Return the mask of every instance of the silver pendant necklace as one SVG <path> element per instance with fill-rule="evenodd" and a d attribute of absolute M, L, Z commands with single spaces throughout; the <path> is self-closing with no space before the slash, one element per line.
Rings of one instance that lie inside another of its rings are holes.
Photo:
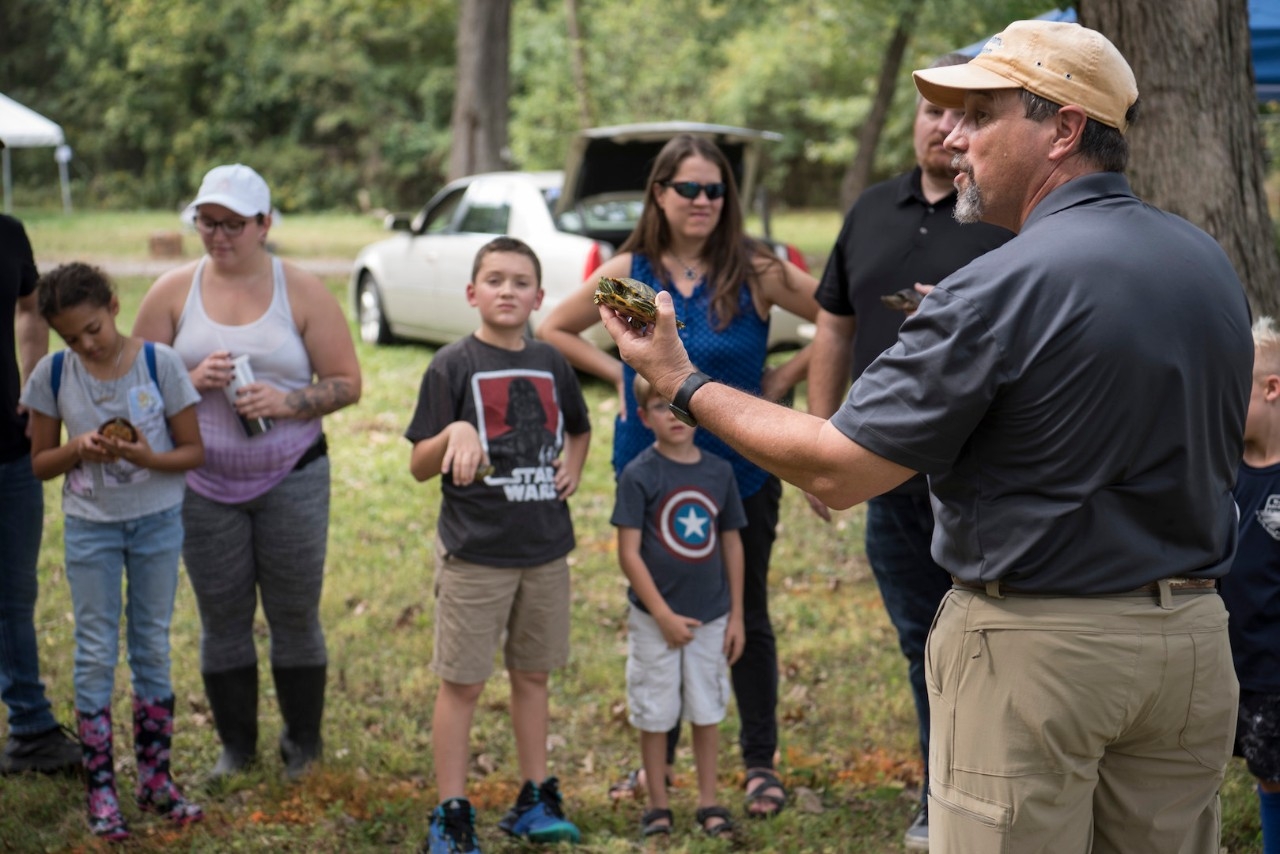
<path fill-rule="evenodd" d="M 113 377 L 106 381 L 97 381 L 97 385 L 105 387 L 106 389 L 90 396 L 94 404 L 102 404 L 115 399 L 117 387 L 121 378 L 120 369 L 126 339 L 122 336 L 112 371 Z"/>
<path fill-rule="evenodd" d="M 684 277 L 689 280 L 694 280 L 698 278 L 699 274 L 693 265 L 687 263 L 673 252 L 670 252 L 671 257 L 681 266 L 684 268 Z"/>

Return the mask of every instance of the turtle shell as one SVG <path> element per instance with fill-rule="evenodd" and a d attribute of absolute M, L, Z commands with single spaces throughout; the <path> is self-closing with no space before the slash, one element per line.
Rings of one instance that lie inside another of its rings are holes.
<path fill-rule="evenodd" d="M 108 438 L 131 443 L 137 441 L 138 435 L 136 428 L 127 420 L 121 417 L 116 417 L 104 422 L 98 429 L 99 434 Z"/>
<path fill-rule="evenodd" d="M 647 325 L 656 321 L 656 291 L 646 283 L 630 278 L 599 277 L 593 299 L 595 304 L 609 307 L 621 314 L 634 329 L 642 329 Z M 683 329 L 685 325 L 677 319 L 677 327 Z"/>

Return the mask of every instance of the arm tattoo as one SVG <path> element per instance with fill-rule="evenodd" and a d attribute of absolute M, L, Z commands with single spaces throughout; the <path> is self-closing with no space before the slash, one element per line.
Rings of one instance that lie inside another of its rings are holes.
<path fill-rule="evenodd" d="M 293 409 L 299 418 L 314 418 L 333 412 L 354 402 L 350 383 L 344 379 L 322 379 L 310 386 L 290 392 L 286 398 L 286 404 Z"/>

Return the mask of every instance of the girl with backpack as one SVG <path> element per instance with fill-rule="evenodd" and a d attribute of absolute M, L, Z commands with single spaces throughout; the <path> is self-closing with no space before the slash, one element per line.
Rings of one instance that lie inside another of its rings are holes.
<path fill-rule="evenodd" d="M 79 262 L 58 267 L 41 278 L 36 289 L 39 312 L 68 345 L 67 350 L 45 356 L 35 367 L 20 400 L 30 413 L 33 471 L 43 481 L 65 474 L 63 489 L 65 568 L 74 606 L 76 650 L 74 671 L 75 699 L 86 780 L 89 824 L 94 835 L 117 841 L 129 835 L 116 793 L 113 756 L 112 701 L 122 605 L 127 619 L 128 660 L 133 684 L 133 724 L 137 771 L 136 803 L 140 810 L 159 814 L 180 825 L 203 818 L 202 808 L 186 799 L 170 775 L 169 762 L 175 700 L 170 679 L 170 630 L 183 534 L 181 513 L 185 471 L 200 465 L 205 457 L 194 408 L 199 398 L 181 361 L 171 348 L 121 334 L 115 325 L 120 306 L 109 280 L 101 270 Z M 122 580 L 128 585 L 127 602 L 122 599 Z M 61 440 L 64 423 L 68 441 Z"/>

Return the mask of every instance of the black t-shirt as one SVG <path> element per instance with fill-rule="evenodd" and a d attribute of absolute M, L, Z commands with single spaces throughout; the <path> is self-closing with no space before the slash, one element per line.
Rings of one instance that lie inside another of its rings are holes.
<path fill-rule="evenodd" d="M 854 342 L 852 377 L 855 381 L 872 361 L 896 341 L 904 312 L 883 306 L 879 298 L 918 283 L 935 284 L 978 257 L 1008 241 L 1014 235 L 1006 229 L 984 223 L 960 224 L 952 217 L 957 196 L 953 193 L 933 204 L 926 199 L 921 188 L 921 169 L 917 169 L 873 186 L 861 194 L 847 216 L 826 266 L 815 298 L 824 309 L 836 315 L 857 315 L 857 330 Z"/>
<path fill-rule="evenodd" d="M 1258 469 L 1242 464 L 1234 493 L 1239 509 L 1239 547 L 1230 573 L 1220 581 L 1221 594 L 1230 616 L 1229 633 L 1235 668 L 1242 690 L 1270 694 L 1280 693 L 1280 464 Z"/>
<path fill-rule="evenodd" d="M 1244 290 L 1224 252 L 1212 238 L 1186 221 L 1140 202 L 1120 173 L 1096 173 L 1067 182 L 1039 201 L 1017 237 L 946 278 L 903 325 L 898 341 L 866 370 L 831 423 L 860 445 L 898 464 L 929 474 L 936 525 L 932 553 L 936 563 L 969 582 L 1004 581 L 1012 588 L 1073 595 L 1116 593 L 1169 576 L 1219 577 L 1227 572 L 1236 546 L 1236 512 L 1231 490 L 1243 448 L 1243 427 L 1251 380 L 1253 344 Z"/>
<path fill-rule="evenodd" d="M 14 326 L 17 300 L 34 292 L 38 276 L 32 248 L 22 224 L 13 217 L 0 215 L 0 463 L 10 462 L 30 453 L 29 442 L 25 435 L 25 418 L 18 415 L 17 409 L 21 391 L 20 369 L 15 354 L 16 343 Z"/>
<path fill-rule="evenodd" d="M 437 530 L 446 551 L 466 561 L 497 567 L 528 567 L 545 563 L 567 554 L 576 545 L 567 503 L 556 496 L 553 461 L 561 455 L 566 436 L 590 432 L 589 414 L 575 372 L 561 354 L 545 342 L 527 341 L 523 350 L 511 351 L 485 344 L 472 335 L 439 349 L 424 375 L 414 415 L 405 435 L 413 443 L 435 436 L 456 420 L 474 424 L 495 472 L 465 487 L 457 487 L 447 473 L 440 476 L 443 497 Z"/>
<path fill-rule="evenodd" d="M 954 219 L 955 192 L 934 203 L 923 195 L 921 168 L 874 185 L 862 193 L 847 215 L 815 296 L 821 307 L 834 315 L 858 317 L 853 344 L 851 375 L 855 382 L 871 362 L 896 342 L 905 313 L 884 306 L 879 297 L 919 284 L 935 284 L 985 253 L 1006 243 L 1013 235 L 1009 230 L 985 223 L 961 224 Z M 924 495 L 927 491 L 927 479 L 920 474 L 892 491 L 898 494 Z"/>

